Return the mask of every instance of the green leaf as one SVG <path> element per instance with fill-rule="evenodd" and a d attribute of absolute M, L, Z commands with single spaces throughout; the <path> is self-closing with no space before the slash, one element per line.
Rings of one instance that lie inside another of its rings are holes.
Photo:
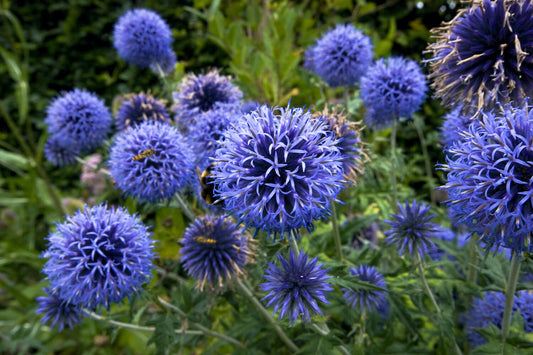
<path fill-rule="evenodd" d="M 2 47 L 0 45 L 0 54 L 4 60 L 7 66 L 8 71 L 11 77 L 15 82 L 24 81 L 23 72 L 20 66 L 18 61 L 14 55 L 6 50 Z"/>
<path fill-rule="evenodd" d="M 29 160 L 24 156 L 20 154 L 10 152 L 0 148 L 0 165 L 1 165 L 13 171 L 19 175 L 23 175 L 23 171 L 27 171 L 30 165 Z"/>

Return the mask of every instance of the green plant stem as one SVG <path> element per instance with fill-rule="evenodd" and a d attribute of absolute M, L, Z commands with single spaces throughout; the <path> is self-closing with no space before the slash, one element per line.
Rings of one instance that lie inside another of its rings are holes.
<path fill-rule="evenodd" d="M 77 161 L 83 165 L 87 166 L 92 169 L 96 171 L 101 172 L 106 175 L 109 176 L 111 176 L 111 174 L 109 170 L 102 168 L 98 169 L 98 166 L 95 165 L 88 162 L 88 161 L 76 156 L 75 159 Z"/>
<path fill-rule="evenodd" d="M 479 238 L 478 236 L 474 237 L 471 237 L 469 243 L 470 258 L 471 262 L 470 261 L 469 268 L 467 277 L 467 281 L 470 285 L 476 283 L 477 273 L 477 266 L 479 262 L 478 254 L 477 249 L 477 242 Z"/>
<path fill-rule="evenodd" d="M 520 265 L 521 260 L 519 258 L 517 253 L 514 250 L 512 254 L 511 265 L 508 280 L 506 292 L 505 303 L 505 307 L 503 316 L 502 327 L 502 354 L 504 353 L 504 349 L 507 337 L 509 333 L 511 321 L 512 308 L 514 303 L 514 297 L 518 280 Z"/>
<path fill-rule="evenodd" d="M 421 124 L 420 123 L 420 119 L 415 117 L 413 120 L 415 127 L 417 131 L 421 146 L 424 159 L 428 187 L 431 201 L 433 205 L 436 205 L 435 197 L 434 192 L 435 187 L 433 183 L 433 179 L 430 160 L 426 142 Z"/>
<path fill-rule="evenodd" d="M 187 314 L 180 309 L 176 306 L 167 302 L 160 297 L 158 297 L 158 300 L 162 305 L 175 312 L 181 317 L 188 320 L 188 324 L 196 328 L 201 331 L 204 335 L 215 337 L 237 346 L 241 348 L 245 348 L 245 344 L 244 344 L 233 338 L 217 332 L 213 331 L 206 327 L 198 323 L 189 320 Z"/>
<path fill-rule="evenodd" d="M 283 342 L 287 345 L 292 352 L 297 352 L 300 350 L 285 333 L 279 326 L 272 317 L 270 313 L 266 310 L 258 299 L 254 296 L 252 292 L 241 280 L 237 280 L 235 283 L 242 292 L 247 299 L 254 305 L 259 312 L 269 324 L 273 327 L 275 331 Z"/>
<path fill-rule="evenodd" d="M 180 193 L 176 193 L 174 196 L 180 207 L 183 212 L 190 220 L 194 220 L 195 219 L 195 215 L 191 209 L 189 207 L 183 200 L 179 194 Z"/>
<path fill-rule="evenodd" d="M 396 141 L 397 121 L 393 120 L 391 128 L 390 144 L 391 154 L 391 181 L 393 189 L 393 198 L 394 206 L 398 205 L 397 187 L 396 164 Z"/>
<path fill-rule="evenodd" d="M 359 335 L 358 344 L 360 348 L 362 354 L 364 355 L 364 338 L 366 330 L 366 311 L 364 308 L 361 315 L 361 323 Z"/>
<path fill-rule="evenodd" d="M 142 331 L 155 332 L 155 327 L 140 326 L 129 323 L 120 322 L 106 318 L 94 313 L 87 310 L 82 311 L 89 317 L 101 321 L 103 321 L 109 324 L 117 326 L 122 328 L 135 330 Z M 180 329 L 176 329 L 175 332 L 177 334 L 182 334 L 184 333 L 188 335 L 200 335 L 204 334 L 200 331 L 195 331 Z"/>
<path fill-rule="evenodd" d="M 311 327 L 317 331 L 317 332 L 323 336 L 327 336 L 330 332 L 330 330 L 326 323 L 322 322 L 320 323 L 311 323 Z M 350 353 L 346 348 L 344 345 L 338 345 L 337 348 L 343 355 L 350 355 Z"/>
<path fill-rule="evenodd" d="M 35 168 L 38 174 L 44 182 L 50 196 L 54 204 L 61 214 L 66 215 L 67 213 L 65 209 L 54 190 L 52 185 L 44 169 L 36 162 L 34 158 L 34 154 L 32 150 L 23 137 L 18 128 L 7 111 L 3 103 L 0 104 L 0 108 L 5 119 L 10 129 L 26 155 L 30 161 L 30 165 Z"/>
<path fill-rule="evenodd" d="M 289 233 L 289 239 L 291 248 L 296 257 L 299 257 L 300 251 L 299 253 L 299 248 L 297 244 L 296 237 L 294 234 L 295 233 L 291 230 Z"/>
<path fill-rule="evenodd" d="M 348 87 L 344 86 L 346 87 L 343 87 L 343 93 L 344 103 L 346 111 L 348 117 L 350 116 L 349 105 L 349 96 Z"/>
<path fill-rule="evenodd" d="M 340 234 L 338 224 L 337 216 L 336 205 L 334 200 L 331 201 L 332 219 L 333 234 L 338 257 L 339 257 L 340 262 L 344 260 L 342 249 L 342 246 Z"/>

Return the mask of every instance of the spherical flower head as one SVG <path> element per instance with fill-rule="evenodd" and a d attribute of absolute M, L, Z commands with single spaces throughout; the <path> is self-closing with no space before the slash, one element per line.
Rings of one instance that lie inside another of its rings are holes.
<path fill-rule="evenodd" d="M 315 61 L 315 52 L 316 46 L 312 46 L 308 47 L 304 54 L 304 63 L 303 65 L 306 70 L 313 74 L 316 74 Z"/>
<path fill-rule="evenodd" d="M 156 13 L 152 11 L 144 9 L 134 9 L 121 16 L 115 25 L 113 34 L 114 40 L 114 45 L 117 50 L 119 55 L 126 61 L 141 68 L 147 68 L 155 62 L 165 62 L 168 58 L 171 49 L 172 35 L 170 28 L 162 18 Z"/>
<path fill-rule="evenodd" d="M 185 231 L 181 241 L 180 258 L 186 270 L 190 276 L 198 281 L 197 286 L 202 290 L 206 284 L 211 288 L 219 288 L 242 274 L 244 265 L 248 262 L 253 255 L 250 247 L 248 238 L 244 232 L 232 219 L 221 216 L 216 217 L 208 215 L 197 219 Z"/>
<path fill-rule="evenodd" d="M 434 57 L 429 60 L 435 93 L 447 106 L 465 105 L 465 112 L 474 112 L 483 108 L 495 107 L 497 103 L 513 101 L 517 104 L 522 104 L 525 98 L 533 95 L 533 63 L 528 56 L 533 50 L 533 6 L 530 1 L 517 0 L 513 1 L 505 0 L 489 1 L 491 0 L 476 1 L 468 8 L 460 11 L 458 15 L 443 27 L 434 30 L 437 40 L 435 44 L 430 44 L 428 48 Z"/>
<path fill-rule="evenodd" d="M 367 109 L 365 120 L 366 124 L 370 127 L 382 128 L 388 126 L 395 120 L 401 117 L 411 117 L 413 113 L 419 109 L 426 97 L 427 87 L 425 77 L 417 63 L 413 60 L 397 57 L 391 57 L 387 59 L 379 59 L 371 66 L 365 69 L 366 73 L 361 80 L 361 97 Z"/>
<path fill-rule="evenodd" d="M 373 290 L 363 290 L 355 291 L 347 289 L 343 289 L 343 297 L 348 305 L 353 308 L 358 307 L 361 312 L 365 311 L 373 311 L 378 309 L 382 304 L 387 303 L 385 296 L 387 291 Z M 350 273 L 358 278 L 359 280 L 367 282 L 375 286 L 382 288 L 386 290 L 387 288 L 382 274 L 378 272 L 374 266 L 361 265 L 356 268 L 350 268 Z"/>
<path fill-rule="evenodd" d="M 187 137 L 196 155 L 196 164 L 202 171 L 208 167 L 211 163 L 216 151 L 220 146 L 219 141 L 222 137 L 225 130 L 229 128 L 233 124 L 237 122 L 242 115 L 241 111 L 235 106 L 224 106 L 219 108 L 208 111 L 201 115 L 201 119 L 192 123 L 190 131 Z"/>
<path fill-rule="evenodd" d="M 401 213 L 392 216 L 395 220 L 385 220 L 391 227 L 390 231 L 385 232 L 387 245 L 395 244 L 400 247 L 399 254 L 403 255 L 405 248 L 412 256 L 415 251 L 422 257 L 429 248 L 434 248 L 434 244 L 431 238 L 436 238 L 438 234 L 442 232 L 438 225 L 429 221 L 435 216 L 427 214 L 431 206 L 421 203 L 417 203 L 415 199 L 411 206 L 407 200 L 404 207 L 401 203 L 398 204 Z"/>
<path fill-rule="evenodd" d="M 110 208 L 106 205 L 85 206 L 83 211 L 78 211 L 64 222 L 57 225 L 57 231 L 50 234 L 48 238 L 48 248 L 44 253 L 44 257 L 48 258 L 43 270 L 51 284 L 51 292 L 68 303 L 92 309 L 102 306 L 109 310 L 110 303 L 119 303 L 125 298 L 137 293 L 141 285 L 150 280 L 153 256 L 151 234 L 137 216 L 132 216 L 124 208 Z"/>
<path fill-rule="evenodd" d="M 44 148 L 44 154 L 45 158 L 55 166 L 59 166 L 60 167 L 64 166 L 73 165 L 76 161 L 76 157 L 80 152 L 78 146 L 70 143 L 67 139 L 63 139 L 57 136 L 52 136 L 47 139 Z"/>
<path fill-rule="evenodd" d="M 349 182 L 355 183 L 358 176 L 361 175 L 363 163 L 368 160 L 368 156 L 363 152 L 363 145 L 360 136 L 360 128 L 358 124 L 354 122 L 348 121 L 346 115 L 340 112 L 329 112 L 327 108 L 322 112 L 327 123 L 328 128 L 334 133 L 338 141 L 337 146 L 341 154 L 344 173 L 344 178 Z"/>
<path fill-rule="evenodd" d="M 150 94 L 141 93 L 139 94 L 126 94 L 122 103 L 118 110 L 116 117 L 116 125 L 118 130 L 122 131 L 129 127 L 136 125 L 143 122 L 150 121 L 154 122 L 156 121 L 166 123 L 170 122 L 170 116 L 165 106 L 166 102 L 155 98 Z"/>
<path fill-rule="evenodd" d="M 95 154 L 88 157 L 86 161 L 88 163 L 83 165 L 82 169 L 82 173 L 80 179 L 83 185 L 87 186 L 93 195 L 98 195 L 104 191 L 107 187 L 107 182 L 106 184 L 107 177 L 105 173 L 97 167 L 101 164 L 101 154 Z"/>
<path fill-rule="evenodd" d="M 469 125 L 472 121 L 470 116 L 461 114 L 462 108 L 461 106 L 454 109 L 450 112 L 445 115 L 441 130 L 441 141 L 445 147 L 451 147 L 456 140 L 462 139 L 461 132 L 467 130 Z"/>
<path fill-rule="evenodd" d="M 297 321 L 299 314 L 303 322 L 310 322 L 310 314 L 322 314 L 317 301 L 327 304 L 331 304 L 326 300 L 326 292 L 331 291 L 333 289 L 326 280 L 331 277 L 326 274 L 329 269 L 323 269 L 323 265 L 317 264 L 317 256 L 309 261 L 307 254 L 301 254 L 296 257 L 291 249 L 289 259 L 285 260 L 279 253 L 278 258 L 281 264 L 281 268 L 273 264 L 269 263 L 264 276 L 267 281 L 260 285 L 261 289 L 270 292 L 261 300 L 268 300 L 267 307 L 274 305 L 274 314 L 280 310 L 278 319 L 289 317 L 289 324 Z"/>
<path fill-rule="evenodd" d="M 107 136 L 112 124 L 112 118 L 103 100 L 101 100 L 94 94 L 84 90 L 74 89 L 73 91 L 67 92 L 52 101 L 47 108 L 47 115 L 44 122 L 48 125 L 48 131 L 51 137 L 61 140 L 63 144 L 67 144 L 71 146 L 76 146 L 80 152 L 88 151 L 98 146 Z"/>
<path fill-rule="evenodd" d="M 343 181 L 342 159 L 333 133 L 328 130 L 325 120 L 313 118 L 310 113 L 298 108 L 272 109 L 265 105 L 258 109 L 241 117 L 237 124 L 224 132 L 224 137 L 221 141 L 221 148 L 216 152 L 214 175 L 215 195 L 224 202 L 226 209 L 247 226 L 283 236 L 283 232 L 292 232 L 298 236 L 298 228 L 305 227 L 310 231 L 313 227 L 313 221 L 325 216 L 329 211 L 331 199 L 335 199 L 342 187 Z"/>
<path fill-rule="evenodd" d="M 111 150 L 109 163 L 111 176 L 116 182 L 116 186 L 126 194 L 142 201 L 153 202 L 163 199 L 172 198 L 174 194 L 188 187 L 194 177 L 193 162 L 193 154 L 182 135 L 175 127 L 157 122 L 146 122 L 125 131 L 117 136 Z"/>
<path fill-rule="evenodd" d="M 440 167 L 448 173 L 445 177 L 446 185 L 441 188 L 446 189 L 449 197 L 448 204 L 460 218 L 459 222 L 466 224 L 472 232 L 477 232 L 487 247 L 502 245 L 520 254 L 522 250 L 531 248 L 528 235 L 533 232 L 533 208 L 531 203 L 533 192 L 533 187 L 530 182 L 533 169 L 533 115 L 528 107 L 516 109 L 508 106 L 496 112 L 482 113 L 481 121 L 476 120 L 469 127 L 468 131 L 461 132 L 464 138 L 456 142 L 448 151 L 447 164 Z"/>
<path fill-rule="evenodd" d="M 326 33 L 321 39 L 317 40 L 316 44 L 306 57 L 307 67 L 314 68 L 314 72 L 332 87 L 347 86 L 353 86 L 357 84 L 361 76 L 368 68 L 372 61 L 372 46 L 370 38 L 357 29 L 351 24 L 338 25 L 332 30 Z"/>
<path fill-rule="evenodd" d="M 213 70 L 205 74 L 188 74 L 179 86 L 178 91 L 173 93 L 174 103 L 173 109 L 176 114 L 175 118 L 178 125 L 183 131 L 188 131 L 188 126 L 193 122 L 197 120 L 201 120 L 200 115 L 205 112 L 226 106 L 235 106 L 240 107 L 243 94 L 239 88 L 233 84 L 230 77 L 221 75 L 218 70 Z"/>
<path fill-rule="evenodd" d="M 42 296 L 35 298 L 39 304 L 36 313 L 39 314 L 44 314 L 41 320 L 42 324 L 44 324 L 51 320 L 51 328 L 57 326 L 60 333 L 67 325 L 71 330 L 77 323 L 81 322 L 83 314 L 80 306 L 68 302 L 60 298 L 57 293 L 45 288 L 44 290 L 48 296 Z"/>

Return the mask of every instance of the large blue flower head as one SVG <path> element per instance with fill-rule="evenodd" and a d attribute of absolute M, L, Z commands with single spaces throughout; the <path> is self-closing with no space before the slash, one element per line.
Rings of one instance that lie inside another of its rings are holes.
<path fill-rule="evenodd" d="M 103 100 L 101 100 L 94 94 L 84 90 L 74 89 L 73 91 L 67 92 L 52 101 L 47 108 L 47 115 L 44 122 L 48 125 L 48 132 L 50 136 L 72 146 L 76 146 L 81 153 L 92 149 L 96 147 L 106 139 L 112 123 L 112 118 Z"/>
<path fill-rule="evenodd" d="M 316 44 L 306 52 L 305 64 L 306 68 L 319 76 L 332 87 L 345 86 L 353 86 L 357 84 L 361 76 L 372 62 L 372 46 L 370 38 L 357 29 L 351 24 L 339 24 L 332 30 L 326 33 L 321 39 L 317 40 Z"/>
<path fill-rule="evenodd" d="M 387 245 L 395 244 L 400 247 L 399 253 L 401 256 L 406 248 L 411 256 L 415 252 L 422 256 L 429 249 L 435 247 L 432 238 L 437 238 L 439 233 L 442 233 L 442 229 L 437 224 L 429 222 L 435 215 L 428 215 L 430 207 L 423 203 L 418 203 L 415 199 L 411 206 L 407 200 L 404 207 L 401 203 L 398 204 L 401 213 L 392 216 L 395 220 L 386 220 L 385 222 L 389 223 L 391 227 L 390 231 L 385 232 Z"/>
<path fill-rule="evenodd" d="M 364 310 L 368 311 L 372 311 L 377 309 L 387 302 L 385 296 L 387 291 L 375 290 L 363 290 L 355 291 L 348 289 L 343 289 L 343 297 L 348 305 L 353 308 L 358 307 L 363 312 Z M 359 280 L 364 281 L 386 290 L 387 288 L 382 274 L 378 272 L 374 266 L 361 265 L 356 268 L 350 268 L 350 273 L 358 278 Z"/>
<path fill-rule="evenodd" d="M 418 110 L 426 97 L 427 87 L 425 77 L 417 63 L 413 60 L 407 59 L 400 57 L 391 57 L 387 59 L 379 59 L 371 66 L 365 69 L 366 71 L 361 80 L 361 97 L 366 107 L 367 111 L 365 117 L 365 121 L 369 127 L 374 127 L 381 128 L 389 125 L 395 120 L 401 117 L 405 117 L 410 118 L 414 112 Z"/>
<path fill-rule="evenodd" d="M 155 98 L 150 94 L 140 93 L 138 94 L 129 94 L 125 95 L 121 105 L 118 110 L 116 117 L 116 125 L 118 130 L 122 131 L 131 126 L 136 125 L 142 122 L 150 121 L 154 122 L 155 121 L 166 123 L 170 122 L 170 116 L 165 106 L 166 102 Z"/>
<path fill-rule="evenodd" d="M 363 144 L 360 138 L 360 126 L 355 122 L 348 121 L 346 115 L 340 112 L 333 111 L 329 112 L 327 108 L 322 113 L 322 114 L 326 120 L 328 128 L 333 132 L 338 140 L 337 146 L 340 151 L 343 165 L 344 177 L 347 181 L 355 182 L 358 176 L 361 175 L 364 161 L 368 160 L 368 156 L 363 152 Z"/>
<path fill-rule="evenodd" d="M 331 291 L 333 289 L 326 280 L 330 278 L 327 274 L 328 269 L 323 269 L 322 265 L 317 263 L 317 257 L 308 261 L 307 253 L 296 256 L 291 249 L 289 259 L 285 260 L 279 253 L 278 258 L 281 264 L 281 268 L 273 264 L 269 263 L 264 276 L 267 281 L 260 285 L 261 289 L 270 292 L 261 300 L 268 300 L 267 306 L 274 305 L 274 314 L 280 310 L 278 318 L 283 318 L 287 315 L 290 324 L 297 321 L 299 314 L 303 322 L 310 322 L 310 314 L 322 314 L 317 301 L 327 304 L 331 304 L 326 300 L 326 292 Z"/>
<path fill-rule="evenodd" d="M 461 132 L 467 130 L 469 125 L 472 123 L 471 117 L 467 115 L 463 115 L 461 112 L 463 107 L 457 107 L 450 112 L 445 115 L 441 130 L 441 141 L 445 147 L 451 147 L 456 140 L 462 139 Z"/>
<path fill-rule="evenodd" d="M 192 123 L 190 131 L 187 138 L 191 143 L 196 155 L 196 164 L 203 171 L 207 166 L 212 163 L 212 159 L 215 155 L 216 150 L 220 147 L 219 141 L 222 137 L 225 130 L 238 121 L 242 114 L 241 110 L 235 106 L 225 106 L 208 111 L 203 114 L 201 121 L 196 121 Z"/>
<path fill-rule="evenodd" d="M 157 122 L 146 122 L 129 129 L 117 136 L 111 149 L 109 163 L 111 176 L 116 182 L 116 186 L 126 194 L 143 201 L 154 202 L 161 199 L 172 198 L 174 194 L 187 187 L 194 177 L 193 164 L 193 154 L 179 131 L 171 125 Z"/>
<path fill-rule="evenodd" d="M 152 260 L 154 255 L 152 251 L 154 243 L 151 239 L 151 234 L 137 216 L 130 215 L 124 208 L 110 208 L 106 205 L 84 206 L 84 211 L 78 211 L 64 222 L 57 225 L 57 231 L 50 234 L 48 248 L 44 253 L 44 257 L 48 258 L 43 270 L 50 282 L 52 294 L 68 303 L 92 309 L 102 306 L 109 310 L 110 303 L 120 303 L 124 298 L 138 293 L 140 286 L 151 278 Z"/>
<path fill-rule="evenodd" d="M 432 78 L 436 96 L 442 99 L 444 104 L 451 107 L 464 104 L 465 112 L 474 112 L 483 108 L 494 107 L 498 103 L 513 101 L 517 104 L 521 104 L 525 98 L 533 95 L 533 62 L 529 56 L 533 51 L 533 6 L 529 0 L 499 0 L 495 1 L 485 0 L 477 0 L 468 8 L 460 11 L 458 15 L 443 27 L 434 30 L 437 40 L 435 44 L 430 44 L 428 49 L 432 53 L 430 78 Z"/>
<path fill-rule="evenodd" d="M 52 136 L 47 139 L 44 148 L 44 154 L 47 160 L 51 162 L 54 166 L 66 166 L 74 164 L 76 161 L 76 156 L 80 153 L 78 145 L 73 144 L 67 139 L 62 138 L 58 136 Z"/>
<path fill-rule="evenodd" d="M 113 34 L 114 40 L 114 45 L 117 50 L 119 55 L 126 61 L 141 68 L 146 68 L 157 62 L 167 63 L 169 56 L 169 51 L 171 51 L 172 34 L 170 28 L 162 18 L 156 13 L 152 11 L 144 9 L 134 9 L 121 16 L 115 25 Z"/>
<path fill-rule="evenodd" d="M 175 118 L 178 125 L 183 131 L 189 131 L 189 125 L 195 121 L 202 121 L 202 114 L 211 110 L 229 106 L 236 106 L 237 110 L 240 107 L 243 94 L 239 88 L 233 84 L 231 78 L 227 76 L 220 75 L 218 70 L 213 70 L 205 74 L 188 74 L 179 86 L 178 91 L 173 93 L 174 103 L 173 109 L 176 114 Z"/>
<path fill-rule="evenodd" d="M 71 330 L 77 323 L 81 322 L 83 314 L 80 306 L 68 302 L 60 298 L 57 293 L 45 288 L 44 290 L 47 294 L 47 296 L 41 296 L 36 299 L 39 304 L 36 313 L 39 314 L 44 314 L 41 321 L 44 324 L 51 320 L 51 327 L 57 326 L 60 333 L 67 325 Z"/>
<path fill-rule="evenodd" d="M 441 167 L 447 172 L 446 183 L 442 188 L 447 190 L 449 198 L 448 203 L 456 215 L 461 215 L 459 222 L 465 223 L 472 232 L 477 232 L 488 248 L 502 244 L 505 248 L 510 248 L 518 253 L 525 249 L 530 250 L 529 234 L 533 232 L 533 186 L 530 181 L 533 171 L 533 114 L 528 107 L 516 109 L 508 106 L 496 112 L 482 113 L 481 121 L 474 121 L 467 131 L 462 132 L 464 138 L 456 142 L 448 151 L 447 164 Z"/>
<path fill-rule="evenodd" d="M 225 208 L 247 226 L 283 236 L 284 232 L 294 232 L 297 236 L 299 228 L 306 227 L 309 231 L 313 226 L 313 221 L 325 216 L 329 212 L 330 200 L 335 198 L 343 186 L 342 157 L 337 146 L 337 141 L 323 118 L 313 118 L 310 113 L 298 108 L 272 109 L 265 104 L 257 110 L 242 116 L 236 125 L 226 130 L 215 160 L 214 179 L 216 196 L 225 203 Z"/>
<path fill-rule="evenodd" d="M 216 217 L 208 215 L 197 219 L 185 231 L 181 241 L 180 258 L 186 270 L 190 276 L 198 281 L 197 286 L 202 290 L 206 284 L 211 288 L 219 288 L 236 278 L 240 277 L 243 272 L 243 268 L 253 255 L 249 243 L 249 239 L 241 228 L 230 218 L 220 216 Z"/>

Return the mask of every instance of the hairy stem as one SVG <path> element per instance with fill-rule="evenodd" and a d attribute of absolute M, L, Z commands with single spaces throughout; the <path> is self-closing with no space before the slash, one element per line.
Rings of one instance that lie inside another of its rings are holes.
<path fill-rule="evenodd" d="M 180 193 L 176 193 L 174 196 L 180 207 L 182 211 L 190 220 L 194 220 L 195 219 L 195 215 L 191 209 L 189 207 L 183 200 L 179 194 Z"/>
<path fill-rule="evenodd" d="M 291 248 L 296 257 L 299 257 L 300 251 L 299 253 L 299 248 L 297 244 L 296 237 L 294 234 L 295 233 L 291 230 L 289 233 L 289 239 Z"/>

